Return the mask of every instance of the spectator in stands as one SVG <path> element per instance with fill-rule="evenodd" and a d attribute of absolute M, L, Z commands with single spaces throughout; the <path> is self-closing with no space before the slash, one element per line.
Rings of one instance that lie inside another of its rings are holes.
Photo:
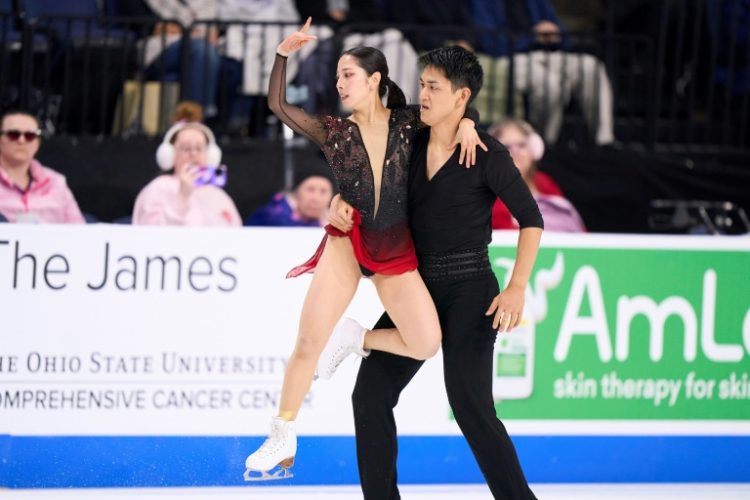
<path fill-rule="evenodd" d="M 605 7 L 601 0 L 551 0 L 562 26 L 573 32 L 595 32 L 600 30 L 605 21 Z"/>
<path fill-rule="evenodd" d="M 189 99 L 201 103 L 204 107 L 208 118 L 217 115 L 216 97 L 220 68 L 220 57 L 217 49 L 218 31 L 215 27 L 208 27 L 204 25 L 192 26 L 196 21 L 217 19 L 217 2 L 205 0 L 120 0 L 117 11 L 122 16 L 152 17 L 154 22 L 151 36 L 144 43 L 144 61 L 146 78 L 156 80 L 164 79 L 168 81 L 187 81 L 189 85 L 182 94 Z M 183 46 L 183 29 L 192 29 L 188 47 Z M 188 61 L 188 78 L 182 79 L 184 55 L 185 50 Z"/>
<path fill-rule="evenodd" d="M 298 29 L 301 19 L 293 0 L 278 0 L 261 2 L 256 0 L 223 0 L 218 7 L 220 19 L 231 23 L 226 30 L 226 55 L 229 60 L 227 66 L 231 78 L 239 72 L 235 80 L 240 83 L 240 93 L 249 96 L 265 96 L 275 55 L 276 46 L 288 35 Z M 306 46 L 299 54 L 295 53 L 287 62 L 287 81 L 291 82 L 297 73 L 300 62 L 305 61 L 316 48 L 319 42 L 331 38 L 334 33 L 328 26 L 313 26 L 310 33 L 318 36 L 316 40 Z M 253 23 L 246 26 L 235 23 L 238 21 Z M 290 87 L 290 99 L 294 91 Z M 295 99 L 297 105 L 303 99 Z M 236 61 L 232 66 L 231 60 Z"/>
<path fill-rule="evenodd" d="M 219 168 L 221 157 L 221 152 L 210 129 L 201 123 L 183 121 L 172 126 L 166 134 L 162 143 L 157 151 L 157 162 L 163 170 L 171 170 L 171 174 L 159 176 L 146 186 L 137 197 L 133 213 L 133 224 L 152 225 L 237 226 L 241 226 L 241 219 L 232 199 L 218 186 L 223 185 Z"/>
<path fill-rule="evenodd" d="M 419 25 L 425 28 L 450 26 L 455 27 L 462 27 L 466 29 L 446 31 L 442 29 L 433 30 L 427 29 L 421 29 L 417 30 L 407 29 L 405 33 L 410 42 L 418 52 L 425 52 L 446 44 L 456 43 L 467 48 L 472 48 L 474 41 L 471 32 L 472 19 L 470 10 L 465 2 L 453 0 L 413 0 L 406 2 L 402 0 L 382 0 L 386 22 L 398 25 Z"/>
<path fill-rule="evenodd" d="M 380 6 L 381 0 L 295 0 L 295 4 L 301 18 L 312 17 L 315 22 L 322 23 L 379 23 L 383 21 L 383 14 Z"/>
<path fill-rule="evenodd" d="M 324 168 L 318 168 L 307 166 L 301 168 L 295 173 L 294 186 L 290 193 L 277 193 L 269 203 L 258 210 L 246 220 L 245 225 L 250 226 L 300 226 L 317 227 L 325 225 L 327 217 L 328 208 L 333 194 L 333 187 L 330 175 L 330 169 L 325 164 Z"/>
<path fill-rule="evenodd" d="M 473 24 L 480 29 L 496 30 L 513 34 L 512 40 L 505 36 L 483 32 L 478 36 L 477 51 L 499 59 L 498 64 L 507 69 L 509 54 L 514 53 L 514 90 L 530 95 L 529 120 L 542 128 L 545 139 L 549 142 L 556 142 L 561 129 L 564 109 L 573 95 L 580 103 L 587 123 L 598 145 L 611 144 L 614 140 L 613 107 L 613 95 L 610 82 L 602 62 L 590 54 L 568 52 L 568 43 L 550 0 L 470 0 Z"/>
<path fill-rule="evenodd" d="M 288 29 L 293 29 L 299 24 L 299 16 L 292 0 L 259 1 L 255 0 L 222 0 L 217 7 L 219 19 L 228 23 L 223 40 L 225 49 L 222 59 L 223 85 L 226 91 L 227 101 L 226 126 L 231 131 L 237 131 L 243 134 L 250 132 L 250 116 L 268 115 L 265 99 L 258 97 L 265 92 L 276 45 L 283 37 L 283 29 L 273 25 L 251 24 L 247 25 L 242 23 L 291 23 Z M 252 130 L 257 133 L 262 130 Z"/>
<path fill-rule="evenodd" d="M 569 232 L 585 232 L 583 221 L 573 205 L 564 197 L 559 187 L 551 177 L 537 170 L 537 163 L 544 154 L 544 142 L 529 123 L 518 119 L 507 119 L 491 126 L 488 132 L 506 147 L 535 199 L 543 216 L 546 231 Z M 518 229 L 517 224 L 499 198 L 494 205 L 492 223 L 493 229 Z"/>
<path fill-rule="evenodd" d="M 72 193 L 68 187 L 64 176 L 40 164 L 35 158 L 40 146 L 41 132 L 38 121 L 34 116 L 24 112 L 11 111 L 5 113 L 0 120 L 0 214 L 10 222 L 43 223 L 84 223 L 85 221 Z"/>

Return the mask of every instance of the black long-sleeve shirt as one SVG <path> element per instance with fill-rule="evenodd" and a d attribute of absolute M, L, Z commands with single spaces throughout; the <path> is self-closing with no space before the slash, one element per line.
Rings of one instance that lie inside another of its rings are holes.
<path fill-rule="evenodd" d="M 431 180 L 427 180 L 427 148 L 429 137 L 429 129 L 425 129 L 416 134 L 409 172 L 409 204 L 410 224 L 417 253 L 446 253 L 483 247 L 490 243 L 492 234 L 491 223 L 492 207 L 497 197 L 502 200 L 519 223 L 519 227 L 543 227 L 543 219 L 534 199 L 505 147 L 486 133 L 480 132 L 480 138 L 488 146 L 489 152 L 477 149 L 477 163 L 469 169 L 458 163 L 459 152 L 458 147 L 450 158 L 435 174 Z"/>

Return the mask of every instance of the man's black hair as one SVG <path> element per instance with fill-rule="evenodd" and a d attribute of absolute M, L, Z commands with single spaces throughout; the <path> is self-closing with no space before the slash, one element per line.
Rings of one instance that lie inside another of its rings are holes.
<path fill-rule="evenodd" d="M 472 91 L 467 105 L 470 104 L 479 92 L 483 84 L 483 70 L 475 54 L 470 51 L 459 46 L 447 46 L 435 49 L 421 56 L 419 60 L 421 67 L 431 67 L 440 70 L 451 83 L 452 91 L 465 87 Z"/>

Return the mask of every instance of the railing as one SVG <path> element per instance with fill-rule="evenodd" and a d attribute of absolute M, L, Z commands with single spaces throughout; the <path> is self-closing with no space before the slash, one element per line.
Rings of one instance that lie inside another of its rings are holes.
<path fill-rule="evenodd" d="M 714 12 L 703 2 L 662 2 L 657 32 L 629 34 L 606 28 L 603 34 L 565 33 L 562 42 L 550 50 L 518 51 L 529 35 L 453 27 L 398 26 L 351 25 L 340 28 L 320 27 L 318 50 L 293 63 L 298 76 L 289 88 L 289 97 L 312 112 L 336 112 L 337 104 L 333 80 L 337 55 L 350 45 L 366 43 L 383 48 L 399 84 L 414 103 L 418 97 L 417 53 L 431 47 L 430 41 L 465 40 L 477 47 L 485 69 L 485 85 L 476 102 L 485 124 L 507 115 L 525 116 L 551 141 L 582 143 L 607 142 L 607 127 L 624 146 L 661 151 L 750 154 L 750 38 L 726 12 L 741 8 L 714 1 Z M 211 124 L 219 133 L 275 137 L 279 130 L 265 105 L 267 81 L 276 45 L 297 24 L 219 22 L 199 23 L 174 36 L 164 33 L 148 42 L 152 26 L 144 19 L 55 17 L 18 20 L 0 14 L 0 95 L 3 107 L 24 107 L 38 113 L 49 133 L 76 135 L 157 135 L 165 129 L 177 100 L 209 94 L 213 88 L 208 77 L 197 83 L 190 69 L 216 68 L 214 99 L 205 99 Z M 147 42 L 164 49 L 177 37 L 182 45 L 177 74 L 162 49 L 153 61 L 146 60 Z M 482 40 L 494 36 L 505 52 L 491 55 L 482 52 Z M 191 58 L 189 49 L 201 45 L 212 47 Z M 214 45 L 212 30 L 223 35 Z"/>
<path fill-rule="evenodd" d="M 572 141 L 580 144 L 593 143 L 611 143 L 614 136 L 621 142 L 643 144 L 648 140 L 651 123 L 649 96 L 653 70 L 648 60 L 654 49 L 649 39 L 641 35 L 601 35 L 586 33 L 564 33 L 558 42 L 547 45 L 537 44 L 534 34 L 502 32 L 494 30 L 460 27 L 428 27 L 411 25 L 398 27 L 413 47 L 420 53 L 442 43 L 452 41 L 468 45 L 475 49 L 484 69 L 484 84 L 474 104 L 479 109 L 483 123 L 488 124 L 508 116 L 523 117 L 532 123 L 549 142 Z M 415 66 L 404 61 L 411 57 L 408 49 L 387 59 L 395 62 L 395 69 Z M 381 30 L 386 26 L 349 26 L 338 35 L 347 38 L 349 32 Z"/>
<path fill-rule="evenodd" d="M 606 0 L 605 33 L 615 33 L 623 27 L 618 18 L 629 18 L 626 29 L 640 33 L 652 40 L 655 50 L 654 57 L 647 62 L 652 65 L 651 83 L 653 90 L 648 101 L 653 117 L 649 129 L 648 145 L 658 150 L 682 153 L 738 153 L 746 156 L 750 150 L 750 6 L 747 0 L 688 0 L 651 2 L 647 10 L 640 2 L 621 2 L 617 0 Z"/>

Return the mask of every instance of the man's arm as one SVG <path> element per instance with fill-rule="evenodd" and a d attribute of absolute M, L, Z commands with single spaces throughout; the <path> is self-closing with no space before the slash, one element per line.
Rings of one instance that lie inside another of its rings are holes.
<path fill-rule="evenodd" d="M 516 287 L 525 289 L 530 279 L 532 270 L 537 256 L 543 229 L 536 227 L 527 227 L 520 230 L 518 239 L 515 264 L 507 288 Z"/>
<path fill-rule="evenodd" d="M 527 227 L 520 230 L 517 247 L 515 264 L 508 284 L 493 300 L 485 314 L 489 316 L 494 313 L 493 328 L 507 332 L 518 326 L 522 318 L 525 299 L 525 291 L 528 284 L 538 251 L 543 229 L 535 227 Z"/>
<path fill-rule="evenodd" d="M 516 254 L 516 261 L 507 286 L 492 302 L 486 313 L 488 315 L 496 314 L 492 326 L 502 332 L 512 330 L 520 323 L 525 297 L 525 290 L 531 275 L 538 251 L 544 224 L 539 208 L 507 151 L 504 148 L 493 152 L 489 157 L 485 169 L 488 184 L 508 208 L 519 224 L 520 228 Z"/>
<path fill-rule="evenodd" d="M 506 206 L 518 223 L 520 228 L 531 227 L 544 228 L 543 220 L 537 204 L 524 180 L 505 147 L 498 145 L 488 156 L 483 166 L 486 184 Z"/>

